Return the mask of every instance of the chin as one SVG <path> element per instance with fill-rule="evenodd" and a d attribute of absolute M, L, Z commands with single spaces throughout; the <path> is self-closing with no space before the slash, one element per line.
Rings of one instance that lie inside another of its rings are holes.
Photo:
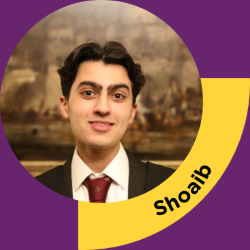
<path fill-rule="evenodd" d="M 98 149 L 104 149 L 109 148 L 113 145 L 112 144 L 106 141 L 100 142 L 100 141 L 98 142 L 90 142 L 89 145 L 90 147 Z"/>

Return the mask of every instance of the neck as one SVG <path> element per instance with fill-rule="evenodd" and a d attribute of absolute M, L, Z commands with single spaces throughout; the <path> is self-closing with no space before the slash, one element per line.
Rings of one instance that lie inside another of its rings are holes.
<path fill-rule="evenodd" d="M 120 146 L 120 143 L 110 148 L 105 148 L 105 149 L 86 147 L 86 146 L 79 143 L 77 143 L 77 152 L 80 157 L 87 166 L 95 173 L 100 173 L 104 171 L 104 170 L 117 154 L 119 150 Z"/>

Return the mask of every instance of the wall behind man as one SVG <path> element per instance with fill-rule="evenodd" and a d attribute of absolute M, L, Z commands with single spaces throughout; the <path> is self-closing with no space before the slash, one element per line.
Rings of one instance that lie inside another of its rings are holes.
<path fill-rule="evenodd" d="M 183 160 L 190 150 L 195 140 L 199 128 L 202 111 L 202 93 L 199 75 L 196 65 L 188 49 L 179 36 L 166 24 L 154 15 L 140 8 L 120 2 L 95 1 L 76 4 L 59 10 L 51 14 L 39 22 L 29 31 L 24 36 L 15 49 L 8 62 L 3 79 L 0 100 L 3 125 L 8 140 L 14 152 L 19 160 L 31 160 L 35 161 L 48 160 L 64 161 L 72 154 L 75 143 L 70 127 L 69 122 L 63 119 L 60 114 L 59 98 L 61 94 L 60 80 L 56 70 L 63 65 L 63 61 L 76 46 L 89 41 L 96 41 L 102 43 L 112 40 L 122 43 L 135 60 L 141 64 L 146 76 L 147 82 L 137 100 L 138 110 L 134 123 L 130 126 L 122 141 L 124 147 L 133 152 L 141 159 L 154 160 Z"/>

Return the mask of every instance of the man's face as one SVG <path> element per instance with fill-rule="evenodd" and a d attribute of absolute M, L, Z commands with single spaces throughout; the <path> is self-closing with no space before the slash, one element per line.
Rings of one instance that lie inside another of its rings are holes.
<path fill-rule="evenodd" d="M 77 146 L 95 148 L 101 149 L 104 148 L 118 147 L 120 141 L 126 131 L 128 124 L 131 124 L 135 115 L 137 105 L 135 103 L 132 107 L 132 86 L 126 70 L 123 66 L 110 64 L 106 65 L 101 61 L 95 62 L 91 61 L 81 63 L 77 72 L 76 78 L 71 88 L 69 100 L 66 100 L 64 96 L 60 98 L 62 115 L 66 118 L 70 120 L 72 130 L 76 138 Z"/>

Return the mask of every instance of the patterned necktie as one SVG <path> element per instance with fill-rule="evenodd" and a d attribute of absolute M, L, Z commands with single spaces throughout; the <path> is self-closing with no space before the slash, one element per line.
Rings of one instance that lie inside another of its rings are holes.
<path fill-rule="evenodd" d="M 83 185 L 85 185 L 87 187 L 89 194 L 89 198 L 90 202 L 99 203 L 106 203 L 106 201 L 107 193 L 112 182 L 112 179 L 109 177 L 108 176 L 101 178 L 91 179 L 88 177 L 84 180 Z"/>

